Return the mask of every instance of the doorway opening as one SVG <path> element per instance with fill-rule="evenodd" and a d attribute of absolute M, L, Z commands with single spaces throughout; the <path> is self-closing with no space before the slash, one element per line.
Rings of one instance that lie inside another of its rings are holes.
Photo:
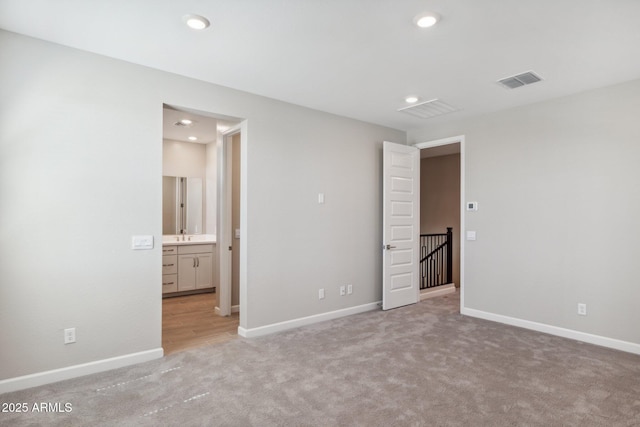
<path fill-rule="evenodd" d="M 163 198 L 162 221 L 163 225 L 162 300 L 162 343 L 165 355 L 207 344 L 221 342 L 237 337 L 239 314 L 222 317 L 215 312 L 221 301 L 221 282 L 219 272 L 219 256 L 221 252 L 219 242 L 219 210 L 221 205 L 219 187 L 220 160 L 225 132 L 239 124 L 241 119 L 163 104 Z"/>
<path fill-rule="evenodd" d="M 448 226 L 453 228 L 452 273 L 451 283 L 421 292 L 420 299 L 428 298 L 458 291 L 460 292 L 460 307 L 463 307 L 464 295 L 464 264 L 463 260 L 464 248 L 463 229 L 465 212 L 464 207 L 464 135 L 419 143 L 413 145 L 420 150 L 421 165 L 420 182 L 420 234 L 445 233 Z"/>

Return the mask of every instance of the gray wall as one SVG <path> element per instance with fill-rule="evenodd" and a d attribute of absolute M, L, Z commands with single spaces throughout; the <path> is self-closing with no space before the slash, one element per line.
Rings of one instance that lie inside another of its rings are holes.
<path fill-rule="evenodd" d="M 217 143 L 210 143 L 205 145 L 206 149 L 205 153 L 206 161 L 205 199 L 205 230 L 207 234 L 216 234 L 217 208 Z"/>
<path fill-rule="evenodd" d="M 162 103 L 247 119 L 247 168 L 242 176 L 247 188 L 247 301 L 240 301 L 245 312 L 242 327 L 249 328 L 378 301 L 381 296 L 380 244 L 381 240 L 381 147 L 383 139 L 405 142 L 405 133 L 296 106 L 5 32 L 0 30 L 0 248 L 0 325 L 0 380 L 161 347 L 161 251 Z M 131 251 L 131 235 L 147 233 L 156 237 L 155 250 Z M 77 343 L 63 346 L 63 328 L 77 327 Z M 337 297 L 339 284 L 353 283 L 355 293 L 349 298 Z M 317 288 L 327 287 L 327 298 L 319 302 Z M 317 192 L 326 193 L 326 205 L 317 205 Z"/>
<path fill-rule="evenodd" d="M 640 311 L 636 308 L 640 297 L 638 253 L 640 198 L 638 194 L 640 147 L 640 80 L 489 115 L 473 120 L 457 122 L 409 132 L 409 144 L 457 135 L 466 136 L 466 200 L 479 202 L 479 212 L 466 212 L 466 230 L 477 230 L 477 240 L 465 243 L 464 307 L 640 344 Z M 577 303 L 587 303 L 588 316 L 577 316 Z"/>
<path fill-rule="evenodd" d="M 206 176 L 207 162 L 206 151 L 207 147 L 205 144 L 201 144 L 163 139 L 163 163 L 162 174 L 168 176 L 195 177 L 204 179 Z"/>

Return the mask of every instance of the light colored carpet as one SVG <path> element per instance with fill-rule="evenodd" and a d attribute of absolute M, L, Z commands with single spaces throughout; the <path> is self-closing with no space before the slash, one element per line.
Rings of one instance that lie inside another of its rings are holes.
<path fill-rule="evenodd" d="M 45 402 L 72 403 L 71 413 L 0 414 L 2 426 L 165 426 L 611 426 L 640 426 L 640 356 L 634 355 L 459 315 L 457 294 L 390 311 L 370 312 L 256 339 L 241 339 L 175 354 L 156 361 L 0 396 L 0 402 Z"/>

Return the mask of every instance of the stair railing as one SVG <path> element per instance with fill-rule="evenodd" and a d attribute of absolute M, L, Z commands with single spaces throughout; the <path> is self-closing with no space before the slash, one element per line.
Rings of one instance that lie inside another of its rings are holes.
<path fill-rule="evenodd" d="M 420 237 L 420 272 L 421 276 L 420 289 L 427 289 L 447 284 L 452 282 L 453 259 L 452 255 L 453 251 L 453 238 L 452 227 L 447 227 L 447 232 L 439 234 L 421 234 Z"/>

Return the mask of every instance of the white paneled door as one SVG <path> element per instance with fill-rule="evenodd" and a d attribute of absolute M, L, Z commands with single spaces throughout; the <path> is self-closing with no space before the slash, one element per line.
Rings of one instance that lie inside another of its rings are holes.
<path fill-rule="evenodd" d="M 383 289 L 383 310 L 386 310 L 419 302 L 419 228 L 420 158 L 418 148 L 385 141 L 383 145 Z"/>

